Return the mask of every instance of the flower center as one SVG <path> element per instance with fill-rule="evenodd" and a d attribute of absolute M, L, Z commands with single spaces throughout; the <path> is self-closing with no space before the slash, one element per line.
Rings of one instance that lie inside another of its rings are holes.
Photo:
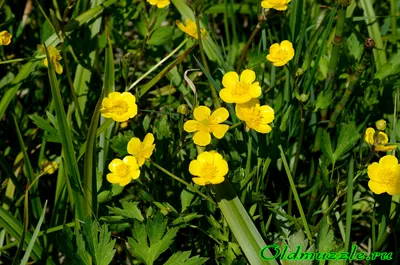
<path fill-rule="evenodd" d="M 277 52 L 278 53 L 274 56 L 280 60 L 285 59 L 287 56 L 287 50 L 283 48 L 282 48 Z"/>
<path fill-rule="evenodd" d="M 200 125 L 198 129 L 200 131 L 204 131 L 208 133 L 211 132 L 210 126 L 213 125 L 213 121 L 210 119 L 205 119 L 201 121 L 200 120 Z"/>
<path fill-rule="evenodd" d="M 120 115 L 124 114 L 124 113 L 128 112 L 128 103 L 123 100 L 116 100 L 112 105 L 112 112 L 117 114 Z"/>
<path fill-rule="evenodd" d="M 385 168 L 380 170 L 379 174 L 381 182 L 382 183 L 386 185 L 390 185 L 391 186 L 395 184 L 396 176 L 394 171 L 390 169 Z"/>
<path fill-rule="evenodd" d="M 130 168 L 129 166 L 125 164 L 120 164 L 122 165 L 117 166 L 116 171 L 118 175 L 123 176 L 124 176 L 128 175 Z"/>
<path fill-rule="evenodd" d="M 386 138 L 383 134 L 379 133 L 376 140 L 378 145 L 386 144 L 387 142 L 386 143 Z"/>
<path fill-rule="evenodd" d="M 205 163 L 202 168 L 202 177 L 206 179 L 210 179 L 214 178 L 217 172 L 217 168 L 211 163 Z"/>
<path fill-rule="evenodd" d="M 232 93 L 234 96 L 238 96 L 246 94 L 248 94 L 250 88 L 250 84 L 248 83 L 242 82 L 238 82 L 235 87 L 232 92 Z"/>
<path fill-rule="evenodd" d="M 197 37 L 197 32 L 198 34 L 197 29 L 197 27 L 190 27 L 188 28 L 189 34 L 189 35 L 194 36 L 196 39 Z"/>

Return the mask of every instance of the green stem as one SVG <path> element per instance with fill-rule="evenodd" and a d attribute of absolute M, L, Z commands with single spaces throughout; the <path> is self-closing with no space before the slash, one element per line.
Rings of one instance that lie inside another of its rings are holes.
<path fill-rule="evenodd" d="M 328 128 L 332 128 L 334 127 L 339 116 L 347 102 L 355 86 L 358 82 L 364 71 L 369 67 L 371 59 L 372 53 L 372 51 L 375 45 L 374 40 L 370 38 L 369 38 L 365 40 L 364 45 L 364 53 L 362 59 L 361 57 L 361 62 L 355 73 L 351 76 L 351 79 L 349 84 L 346 90 L 343 95 L 341 100 L 337 105 L 334 112 L 333 112 L 329 123 Z"/>
<path fill-rule="evenodd" d="M 211 74 L 205 55 L 204 49 L 202 41 L 202 36 L 200 28 L 200 23 L 198 15 L 195 16 L 196 23 L 198 39 L 200 50 L 203 66 L 204 66 L 207 72 Z M 212 84 L 213 83 L 209 82 L 214 103 L 214 104 L 216 108 L 220 108 L 221 106 L 218 95 L 216 89 Z"/>
<path fill-rule="evenodd" d="M 229 127 L 229 130 L 231 130 L 241 125 L 242 123 L 243 125 L 243 121 L 241 121 L 239 122 L 234 124 Z"/>
<path fill-rule="evenodd" d="M 141 81 L 145 78 L 156 69 L 166 61 L 178 51 L 179 51 L 182 46 L 184 46 L 188 39 L 186 38 L 182 43 L 169 54 L 164 58 L 161 60 L 144 74 L 135 81 L 126 91 L 130 91 L 132 89 Z"/>
<path fill-rule="evenodd" d="M 350 161 L 348 174 L 347 185 L 347 191 L 346 218 L 346 222 L 345 243 L 345 250 L 349 250 L 349 248 L 351 245 L 351 233 L 352 217 L 353 197 L 353 187 L 354 167 L 354 158 L 355 157 L 351 156 Z"/>
<path fill-rule="evenodd" d="M 196 193 L 206 200 L 207 200 L 216 205 L 216 203 L 210 198 L 203 193 L 198 190 L 193 188 L 189 183 L 178 177 L 172 173 L 155 162 L 151 160 L 149 160 L 150 163 L 164 173 L 169 176 L 181 183 L 185 185 L 189 190 L 194 192 Z"/>
<path fill-rule="evenodd" d="M 299 196 L 297 192 L 296 187 L 291 174 L 285 155 L 281 145 L 277 146 L 280 150 L 280 155 L 286 172 L 292 191 L 302 220 L 310 245 L 312 242 L 312 236 L 302 207 Z"/>
<path fill-rule="evenodd" d="M 247 51 L 251 43 L 257 34 L 260 30 L 262 25 L 264 24 L 266 20 L 266 16 L 262 13 L 260 17 L 259 16 L 259 21 L 256 27 L 253 31 L 250 37 L 244 47 L 239 58 L 236 69 L 236 72 L 239 73 L 243 61 L 247 53 Z M 263 8 L 262 10 L 264 10 Z"/>

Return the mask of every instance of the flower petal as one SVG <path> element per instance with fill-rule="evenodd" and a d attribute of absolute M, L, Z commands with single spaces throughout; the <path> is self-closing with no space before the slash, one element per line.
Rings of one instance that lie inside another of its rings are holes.
<path fill-rule="evenodd" d="M 250 91 L 249 92 L 252 98 L 256 98 L 260 96 L 261 96 L 261 85 L 260 87 L 259 82 L 257 82 L 253 83 L 250 87 Z"/>
<path fill-rule="evenodd" d="M 395 156 L 391 155 L 386 155 L 379 160 L 379 164 L 384 167 L 387 168 L 389 168 L 397 165 L 398 164 L 398 160 Z"/>
<path fill-rule="evenodd" d="M 136 155 L 140 152 L 142 144 L 140 140 L 140 139 L 135 137 L 135 138 L 130 139 L 127 146 L 127 152 L 132 155 Z"/>
<path fill-rule="evenodd" d="M 221 89 L 219 95 L 222 100 L 227 103 L 232 103 L 236 100 L 235 99 L 232 94 L 232 90 L 231 89 L 223 88 L 225 89 Z"/>
<path fill-rule="evenodd" d="M 246 70 L 243 71 L 240 76 L 240 81 L 243 82 L 250 84 L 254 82 L 256 77 L 255 72 L 251 70 L 246 69 Z"/>
<path fill-rule="evenodd" d="M 375 130 L 373 128 L 369 127 L 370 128 L 367 128 L 364 138 L 366 142 L 370 144 L 370 145 L 374 145 L 374 136 Z"/>
<path fill-rule="evenodd" d="M 219 139 L 223 138 L 225 134 L 229 129 L 229 125 L 222 124 L 219 124 L 215 125 L 211 125 L 210 128 L 214 136 Z"/>
<path fill-rule="evenodd" d="M 197 178 L 192 178 L 193 182 L 198 185 L 202 186 L 206 186 L 204 185 L 208 184 L 204 178 L 200 178 L 196 177 Z"/>
<path fill-rule="evenodd" d="M 106 176 L 107 181 L 109 181 L 111 183 L 115 184 L 120 182 L 121 181 L 121 177 L 119 175 L 112 173 L 108 173 Z"/>
<path fill-rule="evenodd" d="M 216 177 L 210 180 L 211 184 L 218 184 L 222 183 L 225 179 L 224 177 Z"/>
<path fill-rule="evenodd" d="M 143 146 L 145 147 L 149 147 L 153 145 L 155 139 L 153 134 L 151 133 L 147 133 L 143 141 Z"/>
<path fill-rule="evenodd" d="M 130 183 L 132 179 L 128 176 L 127 176 L 123 178 L 122 178 L 120 182 L 119 181 L 119 185 L 123 187 L 124 186 L 125 186 Z"/>
<path fill-rule="evenodd" d="M 273 129 L 268 125 L 264 124 L 260 124 L 256 126 L 252 129 L 255 129 L 257 132 L 262 133 L 268 133 Z"/>
<path fill-rule="evenodd" d="M 370 179 L 370 180 L 375 181 L 380 181 L 379 174 L 380 170 L 380 166 L 376 161 L 368 166 L 367 173 Z"/>
<path fill-rule="evenodd" d="M 200 122 L 199 122 L 195 120 L 189 120 L 184 123 L 184 130 L 187 132 L 194 132 L 199 130 L 199 126 L 201 125 Z"/>
<path fill-rule="evenodd" d="M 115 173 L 116 172 L 116 168 L 120 165 L 124 163 L 123 162 L 121 159 L 115 158 L 117 159 L 114 159 L 109 163 L 108 168 L 111 172 Z"/>
<path fill-rule="evenodd" d="M 210 144 L 211 140 L 211 136 L 210 133 L 203 131 L 199 131 L 193 136 L 193 140 L 196 145 L 202 146 L 206 146 L 206 145 Z"/>
<path fill-rule="evenodd" d="M 222 83 L 224 87 L 225 88 L 232 89 L 239 81 L 239 77 L 237 73 L 232 71 L 230 71 L 223 76 Z"/>
<path fill-rule="evenodd" d="M 212 153 L 208 152 L 204 152 L 202 153 L 197 156 L 197 160 L 202 163 L 213 163 L 214 157 Z"/>
<path fill-rule="evenodd" d="M 229 117 L 229 113 L 227 109 L 222 107 L 223 108 L 219 108 L 213 112 L 211 116 L 213 121 L 216 123 L 220 123 L 226 121 L 228 118 Z"/>
<path fill-rule="evenodd" d="M 190 174 L 191 174 L 195 176 L 200 176 L 201 174 L 201 163 L 197 160 L 192 160 L 189 165 L 189 170 Z"/>
<path fill-rule="evenodd" d="M 381 194 L 385 192 L 386 192 L 386 187 L 381 184 L 377 182 L 375 182 L 370 180 L 368 183 L 368 185 L 372 192 L 374 192 L 376 194 Z"/>
<path fill-rule="evenodd" d="M 209 116 L 210 118 L 211 111 L 208 107 L 204 106 L 200 106 L 196 108 L 195 107 L 194 114 L 193 112 L 194 117 L 197 121 L 208 120 Z"/>

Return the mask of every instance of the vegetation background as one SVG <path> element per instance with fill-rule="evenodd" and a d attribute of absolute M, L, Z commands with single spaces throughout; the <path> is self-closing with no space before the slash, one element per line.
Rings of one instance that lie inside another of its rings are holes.
<path fill-rule="evenodd" d="M 0 0 L 0 31 L 7 30 L 12 36 L 10 45 L 0 47 L 0 171 L 1 196 L 0 219 L 0 264 L 248 264 L 400 264 L 399 230 L 399 195 L 375 194 L 369 189 L 367 167 L 385 155 L 364 141 L 365 130 L 381 118 L 387 121 L 386 133 L 392 145 L 400 140 L 400 124 L 398 120 L 400 59 L 399 0 L 325 0 L 292 0 L 285 11 L 263 9 L 258 1 L 210 0 L 196 1 L 174 0 L 165 8 L 158 8 L 145 1 L 123 0 L 51 0 Z M 225 184 L 195 186 L 187 167 L 199 152 L 190 135 L 183 130 L 183 123 L 190 119 L 195 105 L 204 105 L 214 109 L 222 105 L 230 111 L 229 130 L 221 141 L 214 138 L 206 150 L 217 150 L 230 165 Z M 252 68 L 262 88 L 261 102 L 272 107 L 276 114 L 269 134 L 248 131 L 235 115 L 234 107 L 213 96 L 212 90 L 220 91 L 224 74 L 230 71 L 240 72 Z M 352 245 L 358 245 L 358 251 L 369 254 L 375 251 L 393 252 L 390 260 L 334 261 L 264 261 L 258 256 L 262 247 L 274 243 L 288 246 L 292 252 L 298 244 L 305 251 L 350 251 Z M 113 158 L 127 156 L 126 144 L 133 137 L 143 138 L 149 131 L 155 135 L 155 151 L 142 168 L 140 178 L 123 187 L 107 182 L 108 165 Z M 122 92 L 129 89 L 136 97 L 139 113 L 126 123 L 114 122 L 100 116 L 100 102 L 111 91 Z M 266 59 L 270 45 L 285 40 L 293 43 L 295 57 L 285 67 L 275 67 Z M 176 19 L 184 22 L 191 17 L 208 32 L 202 41 L 191 38 L 176 26 Z M 55 74 L 53 65 L 46 68 L 43 61 L 46 57 L 38 44 L 60 49 L 62 74 Z M 370 37 L 375 44 L 372 54 L 363 44 Z M 398 155 L 396 149 L 386 154 Z"/>

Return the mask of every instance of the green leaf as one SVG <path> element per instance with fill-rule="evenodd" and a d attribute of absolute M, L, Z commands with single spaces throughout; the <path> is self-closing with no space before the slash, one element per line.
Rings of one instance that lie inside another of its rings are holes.
<path fill-rule="evenodd" d="M 191 251 L 186 251 L 184 252 L 178 252 L 173 254 L 164 264 L 165 265 L 200 265 L 204 263 L 209 259 L 207 258 L 202 258 L 198 256 L 196 256 L 189 258 L 191 253 Z"/>
<path fill-rule="evenodd" d="M 160 27 L 155 30 L 150 37 L 147 43 L 147 44 L 156 46 L 163 45 L 171 41 L 172 36 L 173 34 L 173 30 L 176 28 L 173 26 L 163 26 L 165 27 Z"/>
<path fill-rule="evenodd" d="M 113 213 L 117 215 L 123 216 L 123 217 L 136 219 L 140 221 L 143 221 L 144 219 L 138 207 L 139 202 L 132 202 L 122 201 L 122 209 L 115 207 L 111 207 L 107 206 L 108 209 Z"/>
<path fill-rule="evenodd" d="M 190 206 L 192 201 L 194 197 L 194 193 L 186 189 L 183 189 L 180 196 L 181 200 L 181 204 L 182 208 L 181 213 L 183 212 Z M 188 184 L 193 188 L 194 188 L 194 185 L 192 184 Z"/>
<path fill-rule="evenodd" d="M 333 249 L 334 245 L 333 234 L 332 230 L 329 230 L 329 226 L 325 217 L 324 216 L 322 222 L 318 231 L 317 241 L 318 251 L 321 252 L 329 252 Z M 326 262 L 321 260 L 320 265 L 324 264 Z"/>
<path fill-rule="evenodd" d="M 314 245 L 310 246 L 307 250 L 308 241 L 305 237 L 304 231 L 300 230 L 294 234 L 290 236 L 289 237 L 283 244 L 288 246 L 288 250 L 287 253 L 296 253 L 298 248 L 300 252 L 314 252 Z M 282 264 L 283 265 L 311 265 L 313 261 L 311 260 L 281 260 Z M 281 249 L 283 249 L 283 246 L 281 246 Z"/>
<path fill-rule="evenodd" d="M 351 149 L 360 136 L 356 129 L 356 127 L 354 123 L 349 123 L 351 124 L 347 124 L 343 125 L 340 131 L 338 142 L 333 157 L 335 161 L 340 158 L 344 154 Z"/>
<path fill-rule="evenodd" d="M 348 50 L 348 54 L 354 57 L 356 61 L 359 61 L 363 52 L 363 44 L 359 42 L 355 34 L 353 32 L 346 40 Z"/>
<path fill-rule="evenodd" d="M 195 219 L 201 218 L 204 215 L 200 215 L 196 213 L 189 213 L 191 214 L 186 214 L 182 215 L 174 220 L 172 223 L 172 225 L 177 226 L 181 224 L 185 224 L 190 222 L 191 221 Z"/>
<path fill-rule="evenodd" d="M 123 133 L 119 133 L 118 135 L 113 137 L 110 142 L 111 142 L 111 148 L 112 148 L 114 152 L 116 152 L 119 157 L 123 157 L 127 155 L 128 155 L 127 149 L 127 145 L 128 143 L 134 136 L 133 132 L 129 130 L 130 131 L 124 131 Z"/>
<path fill-rule="evenodd" d="M 114 247 L 115 243 L 115 239 L 111 241 L 111 232 L 108 232 L 108 228 L 106 224 L 103 225 L 100 230 L 100 236 L 98 233 L 99 227 L 97 221 L 93 221 L 88 218 L 83 226 L 83 233 L 85 241 L 87 244 L 89 254 L 91 255 L 96 265 L 108 265 L 112 261 L 115 251 Z"/>
<path fill-rule="evenodd" d="M 331 140 L 329 134 L 324 130 L 323 130 L 321 142 L 321 148 L 323 153 L 330 159 L 331 163 L 335 163 L 336 161 L 334 160 L 333 151 L 331 143 Z"/>
<path fill-rule="evenodd" d="M 316 112 L 322 109 L 327 109 L 330 105 L 333 99 L 332 98 L 332 91 L 326 92 L 322 91 L 318 94 L 315 106 L 315 108 L 314 112 Z"/>
<path fill-rule="evenodd" d="M 90 257 L 86 251 L 85 247 L 85 243 L 82 237 L 79 233 L 76 237 L 68 226 L 64 226 L 63 232 L 57 235 L 57 244 L 59 251 L 65 255 L 66 259 L 66 264 L 86 265 L 90 265 L 88 257 Z"/>
<path fill-rule="evenodd" d="M 391 75 L 395 75 L 399 73 L 400 71 L 400 52 L 391 57 L 391 59 L 386 64 L 382 65 L 382 69 L 381 67 L 379 71 L 378 70 L 374 76 L 374 78 L 376 78 L 382 81 L 386 78 Z"/>
<path fill-rule="evenodd" d="M 52 126 L 50 122 L 42 118 L 36 114 L 32 114 L 34 115 L 28 115 L 29 118 L 41 129 L 48 132 L 50 134 L 59 137 L 59 133 L 57 129 Z"/>
<path fill-rule="evenodd" d="M 146 225 L 142 224 L 135 220 L 133 238 L 129 238 L 128 241 L 132 248 L 130 250 L 134 256 L 140 259 L 147 265 L 152 265 L 157 258 L 164 252 L 168 249 L 168 247 L 172 244 L 177 233 L 179 228 L 173 228 L 165 233 L 167 222 L 162 215 L 163 214 L 158 213 L 153 220 L 148 220 Z"/>

